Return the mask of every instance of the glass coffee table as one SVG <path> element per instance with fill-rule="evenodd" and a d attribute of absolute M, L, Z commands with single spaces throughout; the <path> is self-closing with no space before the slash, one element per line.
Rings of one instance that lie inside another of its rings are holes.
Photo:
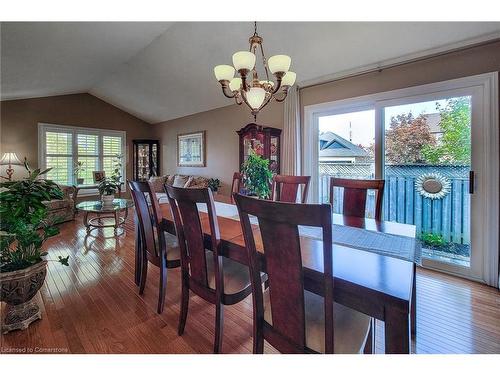
<path fill-rule="evenodd" d="M 121 227 L 127 218 L 128 214 L 128 209 L 133 206 L 133 202 L 130 200 L 118 198 L 120 199 L 114 199 L 112 205 L 103 205 L 101 201 L 84 201 L 76 205 L 76 208 L 84 212 L 84 220 L 83 220 L 88 235 L 93 229 L 97 228 L 114 227 L 114 235 L 118 234 L 117 229 Z M 103 222 L 103 219 L 114 219 L 114 223 L 107 223 Z M 94 214 L 97 216 L 89 218 L 89 214 Z M 123 211 L 123 216 L 120 215 Z"/>

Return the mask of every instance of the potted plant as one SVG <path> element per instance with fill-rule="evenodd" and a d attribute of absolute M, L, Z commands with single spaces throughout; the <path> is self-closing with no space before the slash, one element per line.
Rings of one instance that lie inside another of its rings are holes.
<path fill-rule="evenodd" d="M 76 180 L 77 185 L 83 185 L 84 183 L 84 178 L 78 177 L 80 173 L 85 171 L 84 165 L 82 161 L 79 161 L 75 163 L 75 164 L 73 173 Z"/>
<path fill-rule="evenodd" d="M 271 190 L 270 186 L 272 177 L 272 173 L 269 167 L 269 160 L 265 159 L 258 155 L 252 150 L 251 150 L 247 159 L 242 166 L 243 180 L 245 187 L 248 192 L 248 195 L 253 195 L 259 197 L 257 198 L 265 199 L 269 197 Z"/>
<path fill-rule="evenodd" d="M 215 194 L 217 193 L 219 188 L 220 188 L 221 184 L 220 180 L 215 178 L 210 178 L 208 182 L 208 186 L 213 193 Z"/>
<path fill-rule="evenodd" d="M 7 304 L 3 315 L 2 329 L 3 333 L 17 329 L 26 329 L 31 322 L 41 318 L 39 298 L 35 298 L 45 279 L 47 261 L 43 258 L 48 254 L 42 250 L 44 242 L 49 238 L 59 233 L 59 229 L 47 221 L 47 209 L 43 202 L 55 199 L 61 199 L 64 195 L 54 182 L 37 178 L 46 174 L 50 169 L 42 171 L 39 169 L 31 170 L 25 161 L 25 167 L 29 176 L 22 180 L 5 182 L 1 183 L 0 202 L 0 300 Z M 68 257 L 59 257 L 59 262 L 68 266 Z"/>
<path fill-rule="evenodd" d="M 105 177 L 99 181 L 98 188 L 103 206 L 112 206 L 114 198 L 115 193 L 121 188 L 121 167 L 122 165 L 121 160 L 122 156 L 117 156 L 115 161 L 113 173 L 110 177 Z"/>

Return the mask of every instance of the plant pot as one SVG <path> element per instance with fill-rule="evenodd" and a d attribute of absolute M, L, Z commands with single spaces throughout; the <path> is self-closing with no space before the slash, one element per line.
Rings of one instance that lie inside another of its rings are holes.
<path fill-rule="evenodd" d="M 105 207 L 110 207 L 113 205 L 114 195 L 115 194 L 110 194 L 112 195 L 102 195 L 101 198 L 102 205 Z"/>
<path fill-rule="evenodd" d="M 77 178 L 77 185 L 83 185 L 84 183 L 84 178 Z"/>
<path fill-rule="evenodd" d="M 42 287 L 47 273 L 47 261 L 44 260 L 25 269 L 9 272 L 0 273 L 0 300 L 6 303 L 2 318 L 2 333 L 6 333 L 10 331 L 19 329 L 24 330 L 34 321 L 41 319 L 41 315 L 39 289 Z"/>

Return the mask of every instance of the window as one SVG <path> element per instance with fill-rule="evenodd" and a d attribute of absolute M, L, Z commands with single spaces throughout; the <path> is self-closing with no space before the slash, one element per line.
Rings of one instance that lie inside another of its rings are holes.
<path fill-rule="evenodd" d="M 498 157 L 499 153 L 498 130 L 498 102 L 498 73 L 488 73 L 475 76 L 417 86 L 328 103 L 304 107 L 304 174 L 311 175 L 310 201 L 318 201 L 325 196 L 320 194 L 328 185 L 321 185 L 320 153 L 326 146 L 321 144 L 320 131 L 342 132 L 333 123 L 332 115 L 351 114 L 371 108 L 374 113 L 373 121 L 363 121 L 361 135 L 373 138 L 375 147 L 369 147 L 374 159 L 374 177 L 386 179 L 382 214 L 383 220 L 400 222 L 415 225 L 417 235 L 422 238 L 423 248 L 422 265 L 482 281 L 492 286 L 498 286 L 498 200 L 499 178 Z M 358 134 L 352 132 L 353 143 L 366 147 L 366 143 L 354 139 Z M 326 120 L 332 123 L 331 129 L 321 129 Z M 348 131 L 341 137 L 350 139 L 351 135 Z M 351 117 L 348 128 L 356 124 Z M 330 163 L 328 173 L 336 167 Z M 345 169 L 353 170 L 355 165 Z"/>
<path fill-rule="evenodd" d="M 126 132 L 87 128 L 73 127 L 45 124 L 39 124 L 39 165 L 43 168 L 53 168 L 46 177 L 58 183 L 68 185 L 76 184 L 76 178 L 84 178 L 84 184 L 93 184 L 93 171 L 104 170 L 106 176 L 111 176 L 114 172 L 120 157 L 124 156 L 125 150 Z M 123 182 L 125 179 L 124 160 L 122 159 L 119 167 Z M 80 162 L 83 169 L 76 173 L 75 168 Z"/>

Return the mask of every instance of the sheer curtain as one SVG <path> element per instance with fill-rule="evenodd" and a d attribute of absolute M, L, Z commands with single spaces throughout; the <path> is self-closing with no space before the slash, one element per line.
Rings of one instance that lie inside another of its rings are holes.
<path fill-rule="evenodd" d="M 282 157 L 281 174 L 288 175 L 300 175 L 301 171 L 301 154 L 300 150 L 301 140 L 300 114 L 299 97 L 299 90 L 297 86 L 293 86 L 289 91 L 286 99 L 284 103 L 284 123 L 282 137 Z"/>

